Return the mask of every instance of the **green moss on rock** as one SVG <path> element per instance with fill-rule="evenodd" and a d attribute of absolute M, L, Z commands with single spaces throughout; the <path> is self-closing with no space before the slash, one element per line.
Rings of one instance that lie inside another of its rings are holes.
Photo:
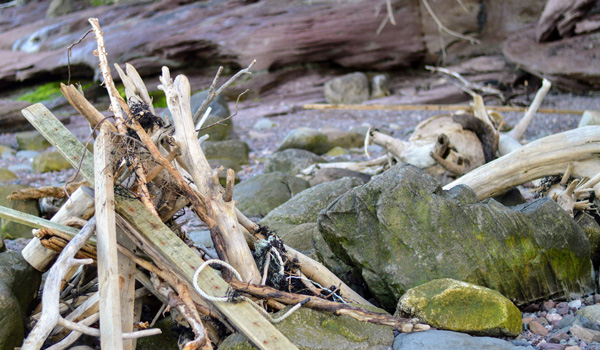
<path fill-rule="evenodd" d="M 409 289 L 435 279 L 448 278 L 465 281 L 497 290 L 519 305 L 545 298 L 554 298 L 575 293 L 586 293 L 594 290 L 589 242 L 581 229 L 566 212 L 551 200 L 543 199 L 513 208 L 508 208 L 493 200 L 478 202 L 473 192 L 465 186 L 459 186 L 444 192 L 438 183 L 423 171 L 409 165 L 399 165 L 372 179 L 369 183 L 351 190 L 334 201 L 318 218 L 319 231 L 335 255 L 361 275 L 369 288 L 386 309 L 394 309 L 399 297 Z"/>
<path fill-rule="evenodd" d="M 438 279 L 408 290 L 399 301 L 397 310 L 417 317 L 422 321 L 438 328 L 463 332 L 475 335 L 490 336 L 516 336 L 521 332 L 522 326 L 521 314 L 517 307 L 509 300 L 496 291 L 469 283 L 448 279 Z"/>

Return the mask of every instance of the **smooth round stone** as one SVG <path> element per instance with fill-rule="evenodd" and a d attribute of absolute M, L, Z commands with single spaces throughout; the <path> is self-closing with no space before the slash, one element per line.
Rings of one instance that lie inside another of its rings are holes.
<path fill-rule="evenodd" d="M 23 151 L 18 151 L 16 154 L 17 159 L 19 159 L 33 161 L 33 159 L 41 152 L 29 150 L 21 150 Z"/>

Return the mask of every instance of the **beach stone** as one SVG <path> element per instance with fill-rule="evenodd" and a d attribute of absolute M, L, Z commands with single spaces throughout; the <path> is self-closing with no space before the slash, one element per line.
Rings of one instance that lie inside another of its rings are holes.
<path fill-rule="evenodd" d="M 279 237 L 286 243 L 288 238 L 289 232 L 297 226 L 308 223 L 316 223 L 320 211 L 326 207 L 331 202 L 341 195 L 355 187 L 363 184 L 362 180 L 355 178 L 345 178 L 317 185 L 303 191 L 286 202 L 273 210 L 258 223 L 265 225 L 278 232 Z M 312 230 L 311 233 L 307 238 L 309 242 L 312 235 Z"/>
<path fill-rule="evenodd" d="M 377 325 L 356 320 L 348 316 L 336 316 L 306 308 L 300 308 L 283 321 L 272 324 L 297 347 L 304 350 L 327 350 L 336 349 L 359 350 L 389 350 L 394 340 L 394 335 L 391 327 Z M 219 350 L 250 350 L 255 348 L 241 333 L 234 333 L 223 341 L 219 346 Z"/>
<path fill-rule="evenodd" d="M 506 336 L 513 337 L 518 335 L 522 329 L 522 320 L 520 311 L 512 302 L 496 291 L 469 283 L 446 278 L 434 280 L 410 289 L 399 299 L 396 315 L 407 314 L 418 318 L 423 322 L 436 328 L 463 332 L 475 335 L 494 336 Z"/>
<path fill-rule="evenodd" d="M 279 125 L 275 122 L 267 118 L 261 118 L 257 120 L 253 126 L 253 129 L 261 131 L 271 130 Z"/>
<path fill-rule="evenodd" d="M 44 150 L 51 146 L 50 142 L 47 141 L 44 136 L 37 131 L 28 131 L 26 132 L 20 132 L 15 134 L 18 146 L 18 150 L 26 150 L 37 151 Z"/>
<path fill-rule="evenodd" d="M 38 154 L 34 159 L 32 164 L 34 172 L 42 173 L 65 170 L 73 167 L 63 156 L 60 152 L 56 151 L 49 151 Z"/>
<path fill-rule="evenodd" d="M 308 182 L 299 178 L 279 172 L 272 172 L 257 175 L 247 180 L 235 185 L 233 199 L 238 201 L 237 208 L 248 216 L 255 217 L 263 217 L 275 208 L 286 202 L 295 195 L 306 189 L 310 186 Z"/>
<path fill-rule="evenodd" d="M 345 156 L 349 155 L 349 151 L 347 149 L 337 146 L 335 146 L 325 153 L 325 156 L 328 157 L 338 157 Z"/>
<path fill-rule="evenodd" d="M 18 177 L 15 173 L 10 170 L 6 168 L 0 168 L 0 183 L 4 183 L 13 181 L 18 179 Z"/>
<path fill-rule="evenodd" d="M 353 268 L 355 275 L 361 277 L 380 304 L 388 310 L 395 308 L 398 300 L 408 289 L 438 278 L 451 278 L 487 287 L 496 290 L 518 305 L 526 305 L 551 295 L 557 298 L 579 293 L 583 294 L 595 291 L 588 241 L 585 234 L 572 218 L 553 201 L 545 198 L 512 208 L 505 207 L 492 199 L 479 202 L 472 190 L 465 186 L 458 186 L 448 191 L 441 190 L 440 184 L 420 169 L 406 164 L 400 164 L 373 178 L 365 185 L 354 188 L 336 199 L 318 216 L 319 231 L 335 255 Z"/>
<path fill-rule="evenodd" d="M 365 183 L 371 179 L 371 175 L 359 172 L 341 168 L 319 168 L 316 172 L 313 178 L 309 181 L 311 186 L 315 186 L 319 184 L 332 181 L 346 177 L 353 177 L 361 179 Z"/>
<path fill-rule="evenodd" d="M 0 253 L 5 252 L 6 250 L 6 246 L 4 240 L 0 234 Z"/>
<path fill-rule="evenodd" d="M 291 175 L 297 175 L 303 170 L 314 164 L 326 162 L 323 158 L 309 151 L 298 149 L 288 149 L 283 151 L 274 153 L 266 160 L 263 171 L 266 173 L 278 171 Z"/>
<path fill-rule="evenodd" d="M 41 281 L 41 272 L 37 271 L 25 261 L 20 252 L 12 251 L 0 253 L 0 349 L 12 349 L 21 345 L 24 337 L 24 320 L 26 315 L 28 315 L 30 306 L 37 294 Z"/>
<path fill-rule="evenodd" d="M 16 150 L 15 150 L 11 147 L 6 145 L 0 144 L 0 153 L 4 159 L 5 155 L 6 155 L 10 156 L 16 154 Z"/>
<path fill-rule="evenodd" d="M 6 197 L 16 190 L 27 188 L 29 186 L 13 184 L 0 185 L 0 205 L 29 214 L 36 216 L 40 216 L 40 210 L 38 201 L 33 199 L 23 200 L 8 200 Z M 28 226 L 21 224 L 2 218 L 0 221 L 0 232 L 3 238 L 9 239 L 24 238 L 32 238 L 32 228 Z"/>
<path fill-rule="evenodd" d="M 21 150 L 16 153 L 16 157 L 17 159 L 33 161 L 34 158 L 40 153 L 39 151 L 27 150 Z"/>
<path fill-rule="evenodd" d="M 533 333 L 544 336 L 548 334 L 550 332 L 537 320 L 532 320 L 528 325 L 529 328 Z"/>
<path fill-rule="evenodd" d="M 447 350 L 533 350 L 532 346 L 526 347 L 516 346 L 507 341 L 501 339 L 489 337 L 476 337 L 463 333 L 444 330 L 428 330 L 430 331 L 411 333 L 401 333 L 395 339 L 393 346 L 393 350 L 438 350 L 442 349 Z"/>
<path fill-rule="evenodd" d="M 158 320 L 154 326 L 156 328 L 160 328 L 162 332 L 161 334 L 149 337 L 142 337 L 137 339 L 136 348 L 138 350 L 171 350 L 179 349 L 177 338 L 173 335 L 172 328 L 178 326 L 171 320 L 173 319 L 169 316 L 163 318 Z"/>
<path fill-rule="evenodd" d="M 201 145 L 204 153 L 207 159 L 227 159 L 239 164 L 249 164 L 249 154 L 250 148 L 246 142 L 238 140 L 226 140 L 222 141 L 204 141 Z"/>
<path fill-rule="evenodd" d="M 345 131 L 338 128 L 326 127 L 321 130 L 322 133 L 326 135 L 330 144 L 335 147 L 348 148 L 358 148 L 363 147 L 364 143 L 365 133 L 362 134 L 354 131 Z"/>
<path fill-rule="evenodd" d="M 24 338 L 25 329 L 20 307 L 18 301 L 15 296 L 7 286 L 0 280 L 0 324 L 2 325 L 0 328 L 0 349 L 12 349 L 21 346 Z"/>
<path fill-rule="evenodd" d="M 301 149 L 309 151 L 319 155 L 323 154 L 330 150 L 334 146 L 329 143 L 326 135 L 318 130 L 306 127 L 300 127 L 289 132 L 285 137 L 277 149 L 277 151 L 283 151 L 289 149 Z"/>
<path fill-rule="evenodd" d="M 348 74 L 338 77 L 326 82 L 324 86 L 324 93 L 327 103 L 332 104 L 359 104 L 368 100 L 369 98 L 369 82 L 367 77 L 364 73 L 358 72 Z"/>
<path fill-rule="evenodd" d="M 585 317 L 591 321 L 598 323 L 600 323 L 600 305 L 589 305 L 591 306 L 586 306 L 580 309 L 576 312 L 576 315 L 581 315 Z"/>
<path fill-rule="evenodd" d="M 563 349 L 567 346 L 565 345 L 560 344 L 545 342 L 543 342 L 538 345 L 538 346 L 540 350 L 565 350 Z"/>
<path fill-rule="evenodd" d="M 595 342 L 600 342 L 600 331 L 598 331 L 586 328 L 583 327 L 578 325 L 575 325 L 570 328 L 570 333 L 574 336 L 588 343 Z"/>

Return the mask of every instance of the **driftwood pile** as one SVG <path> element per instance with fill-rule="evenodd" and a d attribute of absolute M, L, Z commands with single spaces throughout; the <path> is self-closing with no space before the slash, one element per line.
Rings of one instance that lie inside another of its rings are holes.
<path fill-rule="evenodd" d="M 190 86 L 186 76 L 178 76 L 172 81 L 168 68 L 164 67 L 160 79 L 173 119 L 173 126 L 156 116 L 145 85 L 133 66 L 127 65 L 125 71 L 115 65 L 126 90 L 127 102 L 119 95 L 112 80 L 106 57 L 103 35 L 96 19 L 90 21 L 96 36 L 101 72 L 110 98 L 113 117 L 105 117 L 72 85 L 61 87 L 65 97 L 89 122 L 95 136 L 93 157 L 44 105 L 37 104 L 22 110 L 25 117 L 71 162 L 78 172 L 93 188 L 82 186 L 72 192 L 66 203 L 50 221 L 36 218 L 4 208 L 0 208 L 1 216 L 38 228 L 36 236 L 22 252 L 26 260 L 40 271 L 50 270 L 43 289 L 41 312 L 32 316 L 33 327 L 21 349 L 40 349 L 44 343 L 53 344 L 50 349 L 65 349 L 82 334 L 98 337 L 104 349 L 134 349 L 137 338 L 157 334 L 160 330 L 140 322 L 141 297 L 152 295 L 173 313 L 177 311 L 194 335 L 180 345 L 185 349 L 212 349 L 223 340 L 223 335 L 233 331 L 241 333 L 257 347 L 263 349 L 296 349 L 294 345 L 272 325 L 269 312 L 281 310 L 287 305 L 302 306 L 392 327 L 403 332 L 424 330 L 430 327 L 408 320 L 362 309 L 359 304 L 370 304 L 319 263 L 284 245 L 273 232 L 252 222 L 237 210 L 233 198 L 234 171 L 227 169 L 227 184 L 223 188 L 217 176 L 223 169 L 211 169 L 201 149 L 197 134 L 208 104 L 238 76 L 249 73 L 250 65 L 216 90 L 218 72 L 200 112 L 193 116 L 190 105 Z M 210 230 L 218 259 L 195 248 L 175 221 L 181 210 L 188 206 Z"/>

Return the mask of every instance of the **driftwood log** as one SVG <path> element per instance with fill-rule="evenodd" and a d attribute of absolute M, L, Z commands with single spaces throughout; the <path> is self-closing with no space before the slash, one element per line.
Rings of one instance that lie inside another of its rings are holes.
<path fill-rule="evenodd" d="M 468 173 L 445 186 L 444 189 L 449 189 L 458 185 L 467 185 L 475 191 L 479 200 L 499 195 L 516 186 L 546 176 L 563 174 L 571 163 L 573 167 L 572 176 L 582 179 L 586 178 L 590 179 L 595 177 L 600 171 L 600 164 L 598 157 L 600 153 L 600 126 L 588 126 L 548 136 L 532 142 L 513 151 Z M 595 184 L 594 189 L 596 196 L 600 195 L 600 186 Z"/>

